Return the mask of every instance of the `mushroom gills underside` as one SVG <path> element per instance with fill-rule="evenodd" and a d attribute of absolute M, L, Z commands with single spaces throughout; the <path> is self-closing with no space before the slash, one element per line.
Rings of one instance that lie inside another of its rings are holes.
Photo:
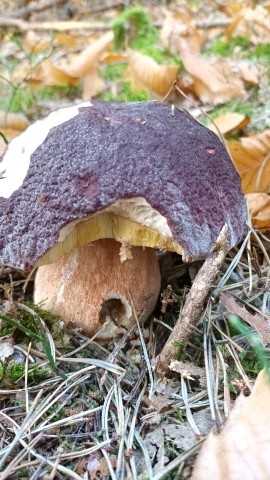
<path fill-rule="evenodd" d="M 137 246 L 150 247 L 156 249 L 170 251 L 183 255 L 183 248 L 174 240 L 166 219 L 156 210 L 151 207 L 145 199 L 141 197 L 136 198 L 120 200 L 111 206 L 83 219 L 71 222 L 61 229 L 57 243 L 40 258 L 36 264 L 36 266 L 55 262 L 59 258 L 69 252 L 78 247 L 103 238 L 110 238 L 120 242 L 124 247 Z"/>

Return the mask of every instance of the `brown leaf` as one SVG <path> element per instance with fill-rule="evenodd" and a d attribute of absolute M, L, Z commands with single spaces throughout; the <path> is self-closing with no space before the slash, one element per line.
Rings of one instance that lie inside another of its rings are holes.
<path fill-rule="evenodd" d="M 218 436 L 210 433 L 202 447 L 195 464 L 192 475 L 192 480 L 207 480 L 211 479 L 220 480 L 232 480 L 245 478 L 245 480 L 269 480 L 270 476 L 270 458 L 269 454 L 270 444 L 270 431 L 269 427 L 270 419 L 270 388 L 269 377 L 264 370 L 258 376 L 252 392 L 250 396 L 246 397 L 242 394 L 238 397 L 223 429 Z"/>
<path fill-rule="evenodd" d="M 239 130 L 243 128 L 249 123 L 250 119 L 244 115 L 237 113 L 233 112 L 231 113 L 227 113 L 223 115 L 221 115 L 214 120 L 214 124 L 210 125 L 208 128 L 217 134 L 219 133 L 219 130 L 222 134 L 226 134 L 230 133 L 235 130 Z"/>
<path fill-rule="evenodd" d="M 29 126 L 29 122 L 26 116 L 22 114 L 13 113 L 4 111 L 0 111 L 0 128 L 7 128 L 22 131 L 28 127 Z"/>
<path fill-rule="evenodd" d="M 98 71 L 92 71 L 94 72 L 90 73 L 84 77 L 82 82 L 83 84 L 82 100 L 88 100 L 92 98 L 94 96 L 103 91 L 105 87 L 105 83 L 104 81 L 99 75 Z"/>
<path fill-rule="evenodd" d="M 61 62 L 56 66 L 61 70 L 72 77 L 81 78 L 87 75 L 98 68 L 98 63 L 100 58 L 103 53 L 109 49 L 113 41 L 113 31 L 107 32 L 99 38 L 91 42 L 90 45 L 79 54 L 75 56 L 71 57 L 66 61 Z"/>
<path fill-rule="evenodd" d="M 242 8 L 235 16 L 231 25 L 227 29 L 227 35 L 230 39 L 233 36 L 242 36 L 249 39 L 252 43 L 257 44 L 263 43 L 270 42 L 270 29 L 269 14 L 266 8 L 261 5 L 257 5 L 256 7 L 248 8 Z"/>
<path fill-rule="evenodd" d="M 5 362 L 5 360 L 13 355 L 14 351 L 14 340 L 11 336 L 0 337 L 0 360 L 3 362 Z"/>
<path fill-rule="evenodd" d="M 137 84 L 137 86 L 146 90 L 158 98 L 164 98 L 172 86 L 177 77 L 178 67 L 177 65 L 160 65 L 151 58 L 139 52 L 134 51 L 130 51 L 128 55 L 128 65 L 129 65 L 127 74 L 130 79 Z"/>
<path fill-rule="evenodd" d="M 155 394 L 151 399 L 149 403 L 150 408 L 151 407 L 159 413 L 163 412 L 167 410 L 174 404 L 174 400 L 170 399 L 166 394 Z"/>
<path fill-rule="evenodd" d="M 182 50 L 182 59 L 186 70 L 191 76 L 193 80 L 193 89 L 196 95 L 200 98 L 203 103 L 210 103 L 215 105 L 220 103 L 224 103 L 229 100 L 243 96 L 244 92 L 242 82 L 233 73 L 227 59 L 219 59 L 216 61 L 216 65 L 211 65 L 210 61 L 205 59 L 201 56 L 189 50 Z"/>
<path fill-rule="evenodd" d="M 176 12 L 168 12 L 162 26 L 160 37 L 161 44 L 169 51 L 173 54 L 178 55 L 184 48 L 196 52 L 200 51 L 203 41 L 202 35 L 196 27 L 194 18 L 188 14 L 187 14 L 182 11 Z"/>
<path fill-rule="evenodd" d="M 78 78 L 72 76 L 67 72 L 60 67 L 53 63 L 53 60 L 49 58 L 43 62 L 40 66 L 39 71 L 39 79 L 43 84 L 47 86 L 64 85 L 78 85 Z"/>
<path fill-rule="evenodd" d="M 246 137 L 242 137 L 239 141 L 229 141 L 227 144 L 236 168 L 241 177 L 242 182 L 242 186 L 244 193 L 248 193 L 261 192 L 270 193 L 270 129 L 268 129 L 263 132 Z"/>
<path fill-rule="evenodd" d="M 187 450 L 196 444 L 197 440 L 196 436 L 194 432 L 188 423 L 180 424 L 182 425 L 164 422 L 161 425 L 165 434 L 165 440 L 170 441 L 178 449 Z"/>
<path fill-rule="evenodd" d="M 246 308 L 239 305 L 234 297 L 226 293 L 222 292 L 220 296 L 222 302 L 229 312 L 237 315 L 241 318 L 256 330 L 260 336 L 264 345 L 270 344 L 270 322 L 268 318 L 262 314 L 258 313 L 252 314 L 248 312 Z"/>
<path fill-rule="evenodd" d="M 23 45 L 24 49 L 32 54 L 43 52 L 56 46 L 64 46 L 66 50 L 81 46 L 83 40 L 85 41 L 84 37 L 77 35 L 73 35 L 65 33 L 59 33 L 49 34 L 41 32 L 34 32 L 32 29 L 25 34 L 23 41 Z"/>
<path fill-rule="evenodd" d="M 191 362 L 184 361 L 180 361 L 174 360 L 176 361 L 172 361 L 169 367 L 170 369 L 171 370 L 181 374 L 184 377 L 188 379 L 193 380 L 197 378 L 199 378 L 200 384 L 205 387 L 206 385 L 206 373 L 205 368 L 202 368 L 195 365 Z"/>
<path fill-rule="evenodd" d="M 261 230 L 270 230 L 270 196 L 265 193 L 250 193 L 246 195 L 247 204 L 252 223 L 255 227 Z"/>
<path fill-rule="evenodd" d="M 253 85 L 257 85 L 262 82 L 260 77 L 264 76 L 263 75 L 264 69 L 262 65 L 261 64 L 259 68 L 257 64 L 256 66 L 253 61 L 245 61 L 245 60 L 237 62 L 236 67 L 240 76 L 246 83 Z"/>

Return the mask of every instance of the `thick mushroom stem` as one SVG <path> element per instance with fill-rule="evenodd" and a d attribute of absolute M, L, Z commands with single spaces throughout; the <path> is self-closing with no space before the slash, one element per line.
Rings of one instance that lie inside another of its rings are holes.
<path fill-rule="evenodd" d="M 121 244 L 111 239 L 102 239 L 76 249 L 60 258 L 57 262 L 39 267 L 36 274 L 34 299 L 35 303 L 42 303 L 42 307 L 60 316 L 66 324 L 83 329 L 88 335 L 92 336 L 109 320 L 107 327 L 100 332 L 98 339 L 103 340 L 115 337 L 123 333 L 134 322 L 134 308 L 140 320 L 144 321 L 154 309 L 160 290 L 160 274 L 159 267 L 154 250 L 150 248 L 133 247 L 130 251 L 132 258 L 128 258 L 122 262 L 119 255 Z"/>

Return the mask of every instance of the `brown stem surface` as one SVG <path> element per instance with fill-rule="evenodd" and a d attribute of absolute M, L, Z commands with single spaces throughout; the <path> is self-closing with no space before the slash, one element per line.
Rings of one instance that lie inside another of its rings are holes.
<path fill-rule="evenodd" d="M 168 370 L 170 362 L 179 349 L 175 342 L 185 344 L 193 332 L 200 319 L 200 315 L 203 309 L 205 301 L 214 282 L 219 272 L 225 257 L 227 250 L 227 229 L 225 225 L 217 240 L 215 248 L 209 255 L 196 276 L 189 293 L 186 298 L 185 304 L 171 333 L 160 354 L 157 359 L 156 368 L 159 374 L 164 374 Z"/>

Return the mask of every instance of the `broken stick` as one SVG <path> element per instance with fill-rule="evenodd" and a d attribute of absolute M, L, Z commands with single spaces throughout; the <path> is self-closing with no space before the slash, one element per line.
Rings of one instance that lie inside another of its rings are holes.
<path fill-rule="evenodd" d="M 225 224 L 218 238 L 215 246 L 213 250 L 206 259 L 195 278 L 185 302 L 184 306 L 172 331 L 159 356 L 155 367 L 159 374 L 164 374 L 169 369 L 169 365 L 174 356 L 177 352 L 178 348 L 177 343 L 185 344 L 194 331 L 194 327 L 198 324 L 205 301 L 214 282 L 218 275 L 228 249 L 227 242 L 227 228 Z"/>

